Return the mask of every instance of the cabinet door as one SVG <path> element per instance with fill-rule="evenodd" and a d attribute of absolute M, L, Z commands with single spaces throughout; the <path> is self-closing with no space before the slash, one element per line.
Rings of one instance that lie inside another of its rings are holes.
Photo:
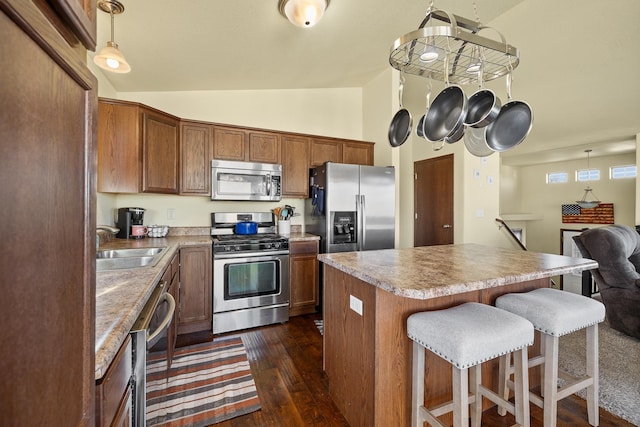
<path fill-rule="evenodd" d="M 280 139 L 278 134 L 250 131 L 248 132 L 249 148 L 249 162 L 273 163 L 276 164 L 280 163 Z"/>
<path fill-rule="evenodd" d="M 214 127 L 214 148 L 213 159 L 226 160 L 245 161 L 248 156 L 246 154 L 247 150 L 246 146 L 245 131 L 235 129 L 220 127 Z"/>
<path fill-rule="evenodd" d="M 281 137 L 282 145 L 283 186 L 282 193 L 283 197 L 293 197 L 304 198 L 308 197 L 309 179 L 309 166 L 310 144 L 310 138 L 286 135 Z"/>
<path fill-rule="evenodd" d="M 182 123 L 180 134 L 180 153 L 181 169 L 180 194 L 197 195 L 208 195 L 210 191 L 211 172 L 209 160 L 210 156 L 209 152 L 211 143 L 211 126 L 204 124 L 188 123 Z"/>
<path fill-rule="evenodd" d="M 364 142 L 361 143 L 352 141 L 343 141 L 343 163 L 366 165 L 373 165 L 374 160 L 373 144 Z"/>
<path fill-rule="evenodd" d="M 48 1 L 3 0 L 0 4 L 0 83 L 0 116 L 0 198 L 2 202 L 2 254 L 0 261 L 2 332 L 2 356 L 0 360 L 0 426 L 93 426 L 95 390 L 95 217 L 95 146 L 98 82 L 86 66 L 86 51 L 80 46 L 70 46 L 46 17 L 56 18 Z"/>
<path fill-rule="evenodd" d="M 319 166 L 326 162 L 333 162 L 342 163 L 343 158 L 342 147 L 342 142 L 333 140 L 313 138 L 311 141 L 311 148 L 310 163 L 311 167 Z"/>
<path fill-rule="evenodd" d="M 97 192 L 127 193 L 139 193 L 141 186 L 141 165 L 142 147 L 138 132 L 139 126 L 139 108 L 132 104 L 120 104 L 101 100 L 98 104 L 98 147 Z"/>
<path fill-rule="evenodd" d="M 174 119 L 146 109 L 143 113 L 143 192 L 165 193 L 178 194 L 178 183 L 179 137 L 178 122 Z"/>
<path fill-rule="evenodd" d="M 212 281 L 211 277 L 212 269 L 212 245 L 185 247 L 180 250 L 180 309 L 178 329 L 178 333 L 182 334 L 201 331 L 212 330 Z"/>
<path fill-rule="evenodd" d="M 316 307 L 319 303 L 319 275 L 319 270 L 317 257 L 318 249 L 318 241 L 310 241 L 306 242 L 290 242 L 290 284 L 291 288 L 290 309 L 290 316 L 294 316 L 302 314 L 312 313 L 316 311 Z"/>

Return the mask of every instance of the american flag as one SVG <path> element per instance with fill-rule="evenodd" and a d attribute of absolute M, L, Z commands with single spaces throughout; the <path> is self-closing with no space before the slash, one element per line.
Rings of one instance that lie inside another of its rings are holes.
<path fill-rule="evenodd" d="M 587 209 L 580 208 L 580 206 L 576 204 L 562 204 L 562 223 L 575 223 L 598 224 L 614 224 L 614 209 L 612 203 L 601 203 L 596 207 Z"/>

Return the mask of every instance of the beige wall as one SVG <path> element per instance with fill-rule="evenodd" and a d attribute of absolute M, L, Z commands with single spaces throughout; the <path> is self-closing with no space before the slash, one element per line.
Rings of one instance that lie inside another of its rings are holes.
<path fill-rule="evenodd" d="M 538 219 L 527 221 L 506 222 L 517 227 L 526 227 L 527 236 L 526 241 L 528 249 L 539 252 L 560 253 L 560 228 L 574 229 L 589 228 L 600 226 L 595 224 L 562 224 L 561 205 L 573 203 L 582 198 L 587 183 L 575 183 L 575 170 L 587 168 L 585 159 L 572 161 L 550 163 L 514 168 L 502 168 L 508 177 L 503 177 L 503 182 L 513 186 L 520 194 L 519 207 L 510 201 L 508 195 L 514 192 L 510 189 L 500 196 L 504 208 L 502 214 L 529 214 Z M 588 183 L 594 193 L 601 201 L 614 204 L 615 223 L 633 226 L 636 222 L 636 179 L 609 180 L 609 167 L 616 165 L 636 164 L 636 154 L 620 155 L 590 158 L 590 168 L 599 168 L 601 172 L 601 180 Z M 546 174 L 550 172 L 564 172 L 569 172 L 569 182 L 565 184 L 546 184 Z M 515 211 L 510 209 L 520 209 Z"/>

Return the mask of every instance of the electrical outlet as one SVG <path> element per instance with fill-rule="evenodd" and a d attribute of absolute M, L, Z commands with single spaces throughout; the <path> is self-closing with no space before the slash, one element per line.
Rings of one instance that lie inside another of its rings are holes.
<path fill-rule="evenodd" d="M 168 208 L 167 211 L 167 220 L 175 220 L 176 216 L 176 209 L 174 208 Z"/>
<path fill-rule="evenodd" d="M 363 304 L 361 300 L 357 298 L 352 295 L 350 295 L 350 309 L 362 316 L 363 312 Z"/>

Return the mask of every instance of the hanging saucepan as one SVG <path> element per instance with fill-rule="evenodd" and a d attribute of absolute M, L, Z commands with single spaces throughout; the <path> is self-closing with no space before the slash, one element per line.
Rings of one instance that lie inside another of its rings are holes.
<path fill-rule="evenodd" d="M 465 130 L 464 139 L 464 143 L 469 153 L 477 157 L 486 157 L 496 152 L 490 148 L 486 143 L 485 134 L 486 128 L 477 128 L 469 127 Z"/>
<path fill-rule="evenodd" d="M 524 140 L 532 129 L 533 115 L 531 107 L 524 101 L 511 100 L 511 72 L 506 75 L 508 102 L 502 106 L 498 115 L 495 120 L 486 127 L 485 137 L 488 146 L 495 151 L 501 152 L 513 148 Z"/>
<path fill-rule="evenodd" d="M 389 142 L 392 147 L 397 147 L 403 144 L 407 139 L 411 132 L 412 124 L 412 118 L 410 112 L 402 106 L 404 82 L 404 74 L 401 72 L 399 89 L 400 109 L 394 116 L 390 125 L 388 133 Z"/>
<path fill-rule="evenodd" d="M 462 88 L 457 85 L 449 85 L 448 68 L 448 56 L 443 63 L 445 67 L 444 71 L 447 87 L 436 96 L 427 113 L 424 124 L 424 134 L 426 138 L 432 141 L 438 141 L 455 142 L 461 138 L 464 131 L 464 120 L 466 116 L 468 107 L 468 100 Z M 449 140 L 445 139 L 449 136 Z"/>
<path fill-rule="evenodd" d="M 492 90 L 484 88 L 484 80 L 483 76 L 485 61 L 483 48 L 479 47 L 480 49 L 472 50 L 471 61 L 477 60 L 480 64 L 478 71 L 478 79 L 479 89 L 469 97 L 469 103 L 467 115 L 465 119 L 465 125 L 474 128 L 481 128 L 486 126 L 493 122 L 497 117 L 501 108 L 501 101 Z M 491 27 L 485 26 L 481 26 L 478 32 L 484 29 L 492 29 L 500 36 L 502 45 L 506 45 L 506 41 L 502 33 Z"/>

